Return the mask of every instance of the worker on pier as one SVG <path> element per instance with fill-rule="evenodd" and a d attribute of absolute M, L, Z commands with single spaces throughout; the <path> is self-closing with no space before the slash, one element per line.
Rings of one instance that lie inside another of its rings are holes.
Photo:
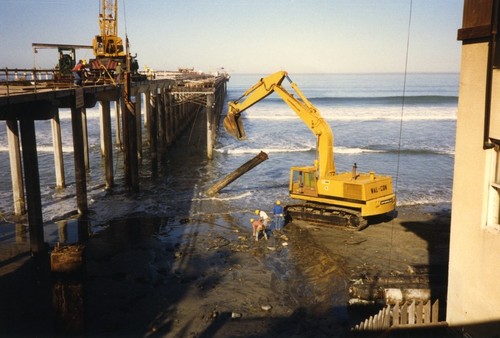
<path fill-rule="evenodd" d="M 80 61 L 73 67 L 72 72 L 73 76 L 75 81 L 74 82 L 75 85 L 80 86 L 82 85 L 82 79 L 84 74 L 85 66 L 84 62 L 82 60 L 78 60 Z"/>
<path fill-rule="evenodd" d="M 114 74 L 116 79 L 116 83 L 120 83 L 121 81 L 123 71 L 122 67 L 121 62 L 118 62 L 118 63 L 115 69 Z"/>

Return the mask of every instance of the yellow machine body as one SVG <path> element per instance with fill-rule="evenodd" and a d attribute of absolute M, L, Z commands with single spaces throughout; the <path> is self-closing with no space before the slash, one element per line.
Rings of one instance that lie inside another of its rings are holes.
<path fill-rule="evenodd" d="M 327 179 L 316 179 L 317 170 L 313 167 L 292 167 L 290 173 L 290 182 L 289 189 L 290 197 L 301 200 L 340 206 L 360 210 L 362 217 L 374 216 L 391 212 L 395 208 L 396 198 L 393 192 L 392 179 L 390 176 L 376 176 L 375 173 L 362 174 L 358 174 L 353 177 L 352 173 L 343 173 L 334 175 Z"/>

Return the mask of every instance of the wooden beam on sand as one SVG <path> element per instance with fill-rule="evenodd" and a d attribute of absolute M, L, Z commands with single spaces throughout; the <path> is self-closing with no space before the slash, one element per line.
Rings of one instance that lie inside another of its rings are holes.
<path fill-rule="evenodd" d="M 212 196 L 219 192 L 222 189 L 244 174 L 255 167 L 259 164 L 268 159 L 268 155 L 264 152 L 261 151 L 259 154 L 252 159 L 248 161 L 219 181 L 210 187 L 206 192 L 207 196 Z"/>

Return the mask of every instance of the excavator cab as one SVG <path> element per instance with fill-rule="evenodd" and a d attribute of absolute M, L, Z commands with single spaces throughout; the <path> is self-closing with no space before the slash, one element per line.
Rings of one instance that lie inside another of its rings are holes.
<path fill-rule="evenodd" d="M 312 167 L 292 167 L 290 171 L 290 185 L 289 189 L 291 193 L 299 195 L 318 197 L 317 189 L 316 168 Z"/>

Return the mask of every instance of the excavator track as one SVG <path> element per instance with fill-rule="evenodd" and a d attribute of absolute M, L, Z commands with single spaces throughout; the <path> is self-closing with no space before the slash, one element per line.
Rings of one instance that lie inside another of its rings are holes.
<path fill-rule="evenodd" d="M 302 220 L 328 226 L 343 226 L 353 230 L 359 231 L 365 229 L 368 225 L 368 221 L 366 218 L 362 217 L 359 211 L 351 209 L 332 206 L 330 205 L 314 203 L 304 203 L 306 204 L 288 205 L 285 208 L 285 213 L 289 221 L 296 220 Z"/>

